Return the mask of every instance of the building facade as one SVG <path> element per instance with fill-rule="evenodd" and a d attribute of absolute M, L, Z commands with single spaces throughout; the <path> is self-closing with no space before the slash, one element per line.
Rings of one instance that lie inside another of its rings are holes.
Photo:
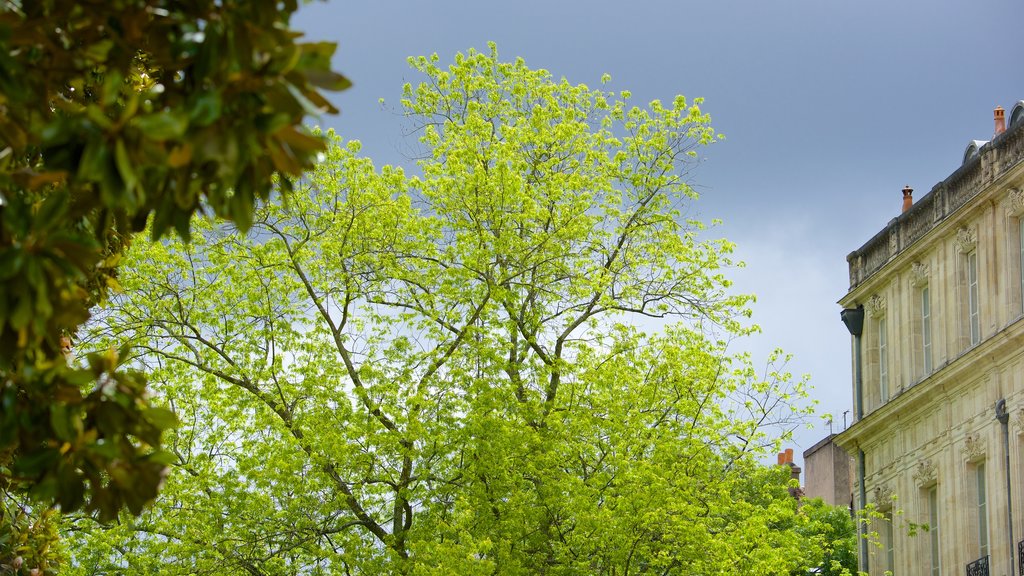
<path fill-rule="evenodd" d="M 990 142 L 971 141 L 958 169 L 915 203 L 910 188 L 904 190 L 904 212 L 849 257 L 850 290 L 840 301 L 843 321 L 852 334 L 854 422 L 833 441 L 853 457 L 853 498 L 856 508 L 873 510 L 874 543 L 861 543 L 861 568 L 873 575 L 966 575 L 1024 576 L 1024 313 L 1024 100 L 1013 107 L 1007 127 L 1002 108 L 995 111 L 995 135 Z"/>
<path fill-rule="evenodd" d="M 834 443 L 834 435 L 831 434 L 803 452 L 804 461 L 805 483 L 803 487 L 804 495 L 809 498 L 820 498 L 829 505 L 851 507 L 852 503 L 851 478 L 851 459 L 847 453 Z"/>

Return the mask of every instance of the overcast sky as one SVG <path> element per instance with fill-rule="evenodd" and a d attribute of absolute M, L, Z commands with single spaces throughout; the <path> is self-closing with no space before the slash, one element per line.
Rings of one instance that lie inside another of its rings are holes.
<path fill-rule="evenodd" d="M 747 267 L 731 274 L 740 291 L 756 294 L 755 317 L 764 333 L 743 345 L 761 359 L 776 345 L 796 355 L 790 367 L 795 374 L 810 373 L 821 410 L 835 414 L 834 432 L 842 429 L 842 412 L 851 409 L 850 340 L 835 303 L 848 289 L 846 255 L 863 244 L 900 211 L 903 185 L 911 185 L 918 199 L 955 170 L 969 141 L 993 136 L 992 108 L 1001 104 L 1008 112 L 1024 95 L 1024 46 L 1019 25 L 1024 19 L 1024 3 L 1019 0 L 811 0 L 607 1 L 522 0 L 503 2 L 441 0 L 350 2 L 338 0 L 304 6 L 292 24 L 312 39 L 338 42 L 335 68 L 354 81 L 354 87 L 333 97 L 343 114 L 321 120 L 347 139 L 359 139 L 376 164 L 411 164 L 403 156 L 402 124 L 392 112 L 380 109 L 378 98 L 398 102 L 402 84 L 420 80 L 406 65 L 407 56 L 437 53 L 445 62 L 471 47 L 484 50 L 493 39 L 503 60 L 522 56 L 529 66 L 596 87 L 603 73 L 612 74 L 611 90 L 631 90 L 634 102 L 670 101 L 675 94 L 706 97 L 703 108 L 726 139 L 704 150 L 704 161 L 692 178 L 702 197 L 695 208 L 703 219 L 723 219 L 719 234 L 735 242 Z M 793 445 L 798 454 L 829 433 L 821 423 L 812 430 L 799 431 Z"/>

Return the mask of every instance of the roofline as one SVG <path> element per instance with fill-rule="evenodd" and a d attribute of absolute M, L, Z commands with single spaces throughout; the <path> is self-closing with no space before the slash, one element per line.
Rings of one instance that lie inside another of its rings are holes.
<path fill-rule="evenodd" d="M 1014 162 L 999 162 L 1000 158 L 989 158 L 997 151 L 1020 148 L 1024 155 L 1024 122 L 1018 122 L 980 148 L 978 154 L 969 159 L 917 201 L 905 212 L 890 220 L 888 224 L 860 247 L 847 256 L 850 275 L 849 293 L 870 278 L 896 256 L 937 225 L 964 205 L 1015 164 Z M 984 170 L 994 163 L 996 170 Z"/>

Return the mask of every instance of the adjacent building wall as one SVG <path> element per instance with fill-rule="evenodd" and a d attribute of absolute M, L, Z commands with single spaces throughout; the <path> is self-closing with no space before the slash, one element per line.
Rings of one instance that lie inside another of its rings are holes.
<path fill-rule="evenodd" d="M 839 506 L 852 506 L 852 482 L 853 460 L 845 451 L 833 442 L 834 435 L 830 435 L 804 452 L 805 482 L 804 493 L 807 498 L 820 498 L 830 505 Z"/>

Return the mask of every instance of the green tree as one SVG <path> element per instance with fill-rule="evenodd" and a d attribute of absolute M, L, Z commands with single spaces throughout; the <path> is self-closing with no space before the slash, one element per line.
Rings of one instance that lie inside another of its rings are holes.
<path fill-rule="evenodd" d="M 172 414 L 147 399 L 144 376 L 121 369 L 118 354 L 95 355 L 87 367 L 69 368 L 63 357 L 89 310 L 116 289 L 119 258 L 150 217 L 156 238 L 171 228 L 187 239 L 192 218 L 197 212 L 217 215 L 248 228 L 257 202 L 268 197 L 275 174 L 298 176 L 324 148 L 323 140 L 308 133 L 300 123 L 307 113 L 335 112 L 317 89 L 343 89 L 348 81 L 328 68 L 334 45 L 299 42 L 287 22 L 297 7 L 295 0 L 246 2 L 137 0 L 86 2 L 68 0 L 14 1 L 0 5 L 0 375 L 0 567 L 10 569 L 27 552 L 12 543 L 31 541 L 43 507 L 55 502 L 65 511 L 85 506 L 109 518 L 125 507 L 136 514 L 155 495 L 169 457 L 160 451 L 162 433 L 175 422 Z"/>
<path fill-rule="evenodd" d="M 818 571 L 814 573 L 826 576 L 848 576 L 858 574 L 857 557 L 858 536 L 857 527 L 848 507 L 829 505 L 819 498 L 802 500 L 801 512 L 807 517 L 807 523 L 799 527 L 799 532 L 805 537 L 810 549 L 819 555 L 813 559 Z"/>
<path fill-rule="evenodd" d="M 766 427 L 792 425 L 804 416 L 795 406 L 805 387 L 780 370 L 781 356 L 760 374 L 747 356 L 728 353 L 728 342 L 745 334 L 748 297 L 731 294 L 722 270 L 730 265 L 728 241 L 703 239 L 703 224 L 683 216 L 695 195 L 685 172 L 697 149 L 716 137 L 697 100 L 630 106 L 629 97 L 558 80 L 519 61 L 501 63 L 493 46 L 490 53 L 467 52 L 442 68 L 435 57 L 410 61 L 426 80 L 405 87 L 401 106 L 420 131 L 424 155 L 416 178 L 358 157 L 358 143 L 336 144 L 289 198 L 261 209 L 248 235 L 239 236 L 228 226 L 207 225 L 190 245 L 171 241 L 133 246 L 121 274 L 126 289 L 97 316 L 89 341 L 102 350 L 108 338 L 135 344 L 130 361 L 146 368 L 156 389 L 182 420 L 167 443 L 176 463 L 154 508 L 106 529 L 83 517 L 69 519 L 73 573 L 90 574 L 119 569 L 141 573 L 264 574 L 782 574 L 806 564 L 796 526 L 803 520 L 787 491 L 788 471 L 757 465 L 765 450 L 777 447 Z M 675 320 L 657 334 L 646 334 L 630 324 L 643 317 Z"/>

